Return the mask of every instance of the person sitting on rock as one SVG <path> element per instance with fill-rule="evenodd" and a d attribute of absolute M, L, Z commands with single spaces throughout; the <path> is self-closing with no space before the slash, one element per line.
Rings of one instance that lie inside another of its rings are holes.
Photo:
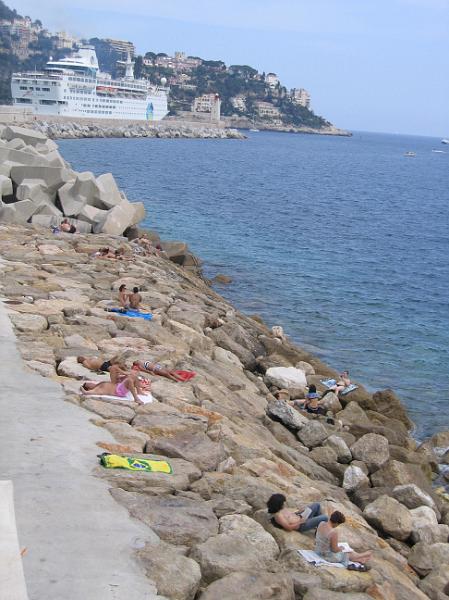
<path fill-rule="evenodd" d="M 294 400 L 292 404 L 297 407 L 302 409 L 311 414 L 321 415 L 325 415 L 326 411 L 325 407 L 321 405 L 319 393 L 318 395 L 315 384 L 311 384 L 308 389 L 308 391 L 304 400 Z"/>
<path fill-rule="evenodd" d="M 119 288 L 119 301 L 120 307 L 124 310 L 126 310 L 129 306 L 129 295 L 126 290 L 126 286 L 125 284 L 121 284 Z"/>
<path fill-rule="evenodd" d="M 99 396 L 103 395 L 108 396 L 116 396 L 124 399 L 130 391 L 136 404 L 144 404 L 139 397 L 144 391 L 141 386 L 138 376 L 135 374 L 128 374 L 127 376 L 117 383 L 109 382 L 102 382 L 98 383 L 94 382 L 87 382 L 82 385 L 81 390 L 82 394 L 87 395 L 94 395 Z"/>
<path fill-rule="evenodd" d="M 316 531 L 315 552 L 327 561 L 334 563 L 341 563 L 351 570 L 366 571 L 370 569 L 364 564 L 372 557 L 372 552 L 368 551 L 357 553 L 353 551 L 344 553 L 339 545 L 337 527 L 341 524 L 345 522 L 345 516 L 339 511 L 334 511 L 331 515 L 328 522 L 324 522 L 320 523 Z M 360 565 L 349 565 L 350 561 L 361 563 Z"/>
<path fill-rule="evenodd" d="M 314 384 L 310 384 L 304 403 L 304 408 L 308 413 L 320 415 L 326 415 L 326 410 L 321 404 L 319 395 Z"/>
<path fill-rule="evenodd" d="M 131 308 L 138 311 L 140 310 L 140 305 L 142 301 L 142 297 L 140 293 L 139 294 L 139 290 L 138 286 L 133 288 L 133 293 L 128 295 L 130 309 Z"/>
<path fill-rule="evenodd" d="M 294 531 L 305 532 L 315 528 L 321 523 L 327 521 L 329 518 L 321 513 L 321 507 L 319 503 L 314 503 L 300 509 L 293 510 L 284 507 L 287 498 L 282 494 L 273 494 L 269 499 L 267 503 L 268 512 L 272 517 L 272 522 L 287 531 Z"/>

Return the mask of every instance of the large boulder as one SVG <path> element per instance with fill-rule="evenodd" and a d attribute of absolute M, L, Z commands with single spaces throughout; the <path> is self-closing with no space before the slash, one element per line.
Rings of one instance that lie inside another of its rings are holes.
<path fill-rule="evenodd" d="M 430 489 L 430 482 L 422 470 L 418 465 L 407 464 L 394 460 L 388 460 L 381 468 L 371 475 L 371 482 L 374 487 L 394 487 L 407 484 L 413 484 L 417 485 L 422 489 Z"/>
<path fill-rule="evenodd" d="M 424 576 L 437 569 L 442 565 L 449 565 L 449 543 L 437 543 L 430 545 L 420 542 L 414 545 L 408 557 L 408 563 L 419 575 Z"/>
<path fill-rule="evenodd" d="M 197 563 L 193 560 L 185 556 L 172 546 L 163 542 L 156 545 L 147 544 L 143 549 L 139 550 L 137 554 L 140 560 L 143 564 L 150 579 L 155 582 L 159 594 L 171 600 L 193 600 L 195 596 L 199 586 L 201 578 L 201 572 Z"/>
<path fill-rule="evenodd" d="M 190 546 L 204 542 L 218 533 L 218 520 L 209 506 L 202 500 L 196 500 L 180 496 L 152 496 L 131 492 L 127 492 L 122 489 L 114 489 L 113 494 L 114 498 L 126 507 L 132 516 L 142 521 L 152 529 L 161 539 L 170 544 Z"/>
<path fill-rule="evenodd" d="M 82 404 L 83 407 L 99 415 L 106 420 L 122 421 L 128 423 L 134 418 L 135 412 L 132 408 L 124 405 L 87 397 Z"/>
<path fill-rule="evenodd" d="M 348 491 L 353 491 L 358 488 L 363 487 L 370 487 L 370 482 L 367 476 L 358 466 L 351 465 L 344 471 L 343 484 L 343 488 Z"/>
<path fill-rule="evenodd" d="M 104 426 L 113 436 L 117 441 L 119 443 L 126 446 L 136 452 L 143 452 L 146 444 L 149 439 L 147 435 L 139 431 L 127 423 L 125 422 L 107 421 Z"/>
<path fill-rule="evenodd" d="M 413 520 L 413 529 L 418 530 L 425 527 L 430 527 L 438 525 L 438 521 L 435 512 L 430 507 L 426 506 L 421 506 L 410 510 Z"/>
<path fill-rule="evenodd" d="M 308 419 L 286 402 L 277 398 L 276 400 L 270 401 L 267 406 L 267 414 L 274 420 L 282 423 L 289 429 L 296 431 L 302 428 L 305 424 L 309 422 Z"/>
<path fill-rule="evenodd" d="M 297 436 L 300 441 L 306 446 L 310 448 L 317 446 L 323 443 L 329 435 L 328 431 L 320 421 L 316 420 L 310 420 L 297 432 Z"/>
<path fill-rule="evenodd" d="M 448 565 L 444 564 L 433 570 L 422 580 L 418 584 L 420 589 L 432 600 L 442 600 L 447 598 L 449 589 L 449 570 Z"/>
<path fill-rule="evenodd" d="M 258 571 L 243 572 L 237 571 L 229 574 L 222 578 L 215 581 L 200 595 L 198 600 L 228 600 L 240 598 L 247 600 L 295 600 L 293 581 L 289 574 L 274 573 L 269 573 Z"/>
<path fill-rule="evenodd" d="M 40 333 L 48 328 L 48 322 L 46 318 L 40 315 L 35 314 L 19 313 L 11 313 L 10 318 L 15 327 L 20 331 L 26 333 Z"/>
<path fill-rule="evenodd" d="M 266 370 L 265 377 L 269 383 L 281 389 L 286 388 L 286 389 L 293 388 L 307 388 L 307 380 L 304 370 L 293 367 L 273 367 Z"/>
<path fill-rule="evenodd" d="M 279 549 L 273 537 L 258 523 L 245 515 L 228 515 L 220 518 L 220 534 L 210 538 L 206 541 L 192 548 L 191 555 L 200 565 L 204 582 L 209 583 L 237 571 L 265 571 L 271 566 L 279 554 Z"/>
<path fill-rule="evenodd" d="M 409 510 L 393 498 L 383 495 L 378 498 L 373 502 L 365 507 L 363 514 L 367 521 L 376 528 L 390 535 L 396 539 L 403 541 L 409 537 L 413 529 L 413 518 Z"/>
<path fill-rule="evenodd" d="M 436 433 L 430 438 L 430 443 L 433 447 L 438 448 L 446 448 L 446 450 L 449 446 L 449 430 L 444 430 Z"/>
<path fill-rule="evenodd" d="M 371 473 L 377 470 L 389 460 L 389 447 L 388 440 L 383 436 L 373 433 L 368 433 L 357 440 L 351 447 L 351 451 L 353 458 L 361 461 L 365 463 Z"/>
<path fill-rule="evenodd" d="M 352 454 L 347 444 L 344 439 L 337 434 L 333 434 L 326 439 L 325 445 L 331 448 L 336 453 L 338 462 L 345 464 L 346 463 L 350 463 L 352 459 Z"/>
<path fill-rule="evenodd" d="M 429 545 L 437 543 L 447 543 L 449 540 L 449 525 L 443 524 L 424 525 L 420 527 L 415 529 L 412 533 L 411 537 L 411 541 L 415 544 L 421 542 L 423 542 Z"/>
<path fill-rule="evenodd" d="M 181 413 L 174 409 L 160 405 L 150 405 L 145 413 L 137 415 L 133 422 L 133 426 L 145 433 L 152 439 L 166 437 L 167 439 L 182 435 L 193 435 L 197 433 L 204 433 L 207 427 L 208 419 L 199 415 Z"/>
<path fill-rule="evenodd" d="M 220 462 L 226 458 L 222 445 L 212 441 L 205 433 L 184 431 L 176 435 L 169 437 L 164 436 L 151 438 L 146 445 L 146 452 L 153 453 L 160 453 L 169 457 L 174 457 L 183 458 L 195 464 L 203 471 L 210 471 L 215 470 Z"/>

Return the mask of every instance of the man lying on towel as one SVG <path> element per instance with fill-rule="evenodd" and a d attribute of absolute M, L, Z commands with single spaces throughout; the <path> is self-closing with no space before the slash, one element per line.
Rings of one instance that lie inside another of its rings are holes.
<path fill-rule="evenodd" d="M 148 361 L 135 361 L 132 366 L 132 370 L 136 372 L 140 371 L 164 377 L 177 382 L 186 382 L 195 377 L 196 373 L 191 371 L 174 370 L 166 369 L 159 363 Z"/>

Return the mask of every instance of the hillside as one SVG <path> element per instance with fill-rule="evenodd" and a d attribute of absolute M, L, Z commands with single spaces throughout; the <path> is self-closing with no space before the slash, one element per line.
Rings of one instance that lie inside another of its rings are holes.
<path fill-rule="evenodd" d="M 63 32 L 53 33 L 44 28 L 41 21 L 22 16 L 0 0 L 0 104 L 11 104 L 10 80 L 12 71 L 41 70 L 50 57 L 57 59 L 69 53 L 80 44 L 87 42 L 95 46 L 101 69 L 115 76 L 124 75 L 120 61 L 126 60 L 127 52 L 134 54 L 135 66 L 135 76 L 145 78 L 158 85 L 164 77 L 170 87 L 169 106 L 171 115 L 189 112 L 196 112 L 196 118 L 209 118 L 204 113 L 211 113 L 211 103 L 216 94 L 220 95 L 222 116 L 243 119 L 261 126 L 280 127 L 287 126 L 319 130 L 329 128 L 331 124 L 310 109 L 310 94 L 303 88 L 288 90 L 274 73 L 261 73 L 249 65 L 227 65 L 221 60 L 209 60 L 176 52 L 173 58 L 164 53 L 147 52 L 144 56 L 135 55 L 134 44 L 118 40 L 92 38 L 88 40 L 78 40 Z"/>
<path fill-rule="evenodd" d="M 275 74 L 260 73 L 253 67 L 246 65 L 232 65 L 228 67 L 221 61 L 204 60 L 198 57 L 185 57 L 180 53 L 176 53 L 174 58 L 161 54 L 147 53 L 144 58 L 137 57 L 136 61 L 140 74 L 156 83 L 164 76 L 171 86 L 170 107 L 172 115 L 181 110 L 189 110 L 197 97 L 207 94 L 219 93 L 221 101 L 221 115 L 228 116 L 246 117 L 251 120 L 274 122 L 297 126 L 306 126 L 318 129 L 330 125 L 325 119 L 314 114 L 310 108 L 295 101 L 285 86 L 278 80 Z M 307 95 L 302 101 L 309 103 L 308 94 L 305 90 L 299 90 Z M 259 103 L 267 103 L 268 107 Z"/>

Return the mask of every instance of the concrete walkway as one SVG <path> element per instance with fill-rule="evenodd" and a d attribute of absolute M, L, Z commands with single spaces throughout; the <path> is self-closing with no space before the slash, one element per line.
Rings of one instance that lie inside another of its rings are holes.
<path fill-rule="evenodd" d="M 15 338 L 5 307 L 0 300 L 0 463 L 0 479 L 13 481 L 16 518 L 20 546 L 28 548 L 23 560 L 29 600 L 162 600 L 133 557 L 133 548 L 143 540 L 154 539 L 154 534 L 141 523 L 131 519 L 126 510 L 115 502 L 109 493 L 107 483 L 90 474 L 97 463 L 96 455 L 102 451 L 94 444 L 99 440 L 112 441 L 107 431 L 92 425 L 89 421 L 93 414 L 65 401 L 59 384 L 26 370 L 16 346 Z M 0 599 L 4 590 L 4 582 L 0 581 Z"/>

